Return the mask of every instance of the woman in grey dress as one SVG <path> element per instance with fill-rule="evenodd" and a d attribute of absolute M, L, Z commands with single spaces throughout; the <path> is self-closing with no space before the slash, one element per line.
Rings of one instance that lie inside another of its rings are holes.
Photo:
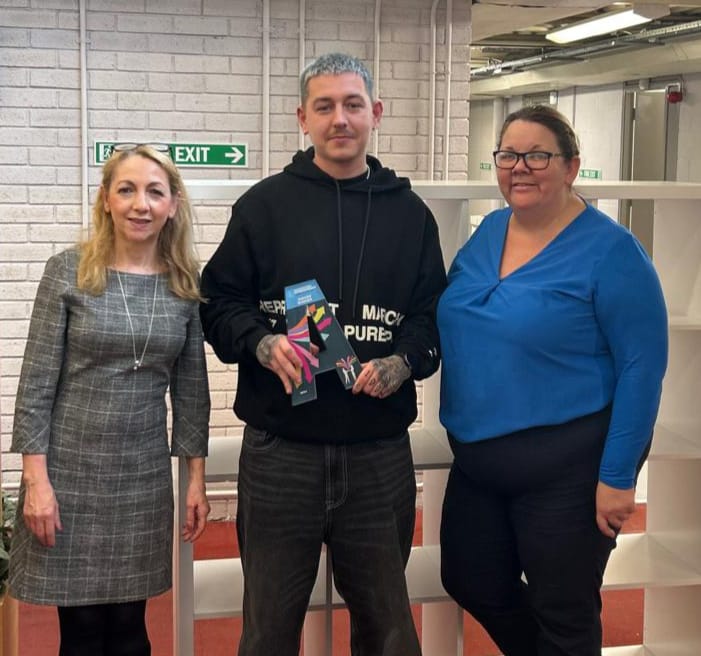
<path fill-rule="evenodd" d="M 167 146 L 129 144 L 118 147 L 104 166 L 102 183 L 93 209 L 93 230 L 87 242 L 49 258 L 36 296 L 16 401 L 12 448 L 23 455 L 22 481 L 11 559 L 10 585 L 12 596 L 31 603 L 57 605 L 61 635 L 60 656 L 147 656 L 151 651 L 145 624 L 146 599 L 172 587 L 173 502 L 170 456 L 185 456 L 189 466 L 187 511 L 181 538 L 191 542 L 201 536 L 209 510 L 204 481 L 210 402 L 199 310 L 198 267 L 192 239 L 192 212 L 181 177 L 167 154 Z M 168 445 L 166 391 L 172 410 L 172 434 Z"/>

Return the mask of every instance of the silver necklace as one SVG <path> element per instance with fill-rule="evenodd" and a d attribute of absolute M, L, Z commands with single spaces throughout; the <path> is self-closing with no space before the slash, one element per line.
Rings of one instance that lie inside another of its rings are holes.
<path fill-rule="evenodd" d="M 143 361 L 152 332 L 152 328 L 154 319 L 158 284 L 158 275 L 155 276 L 154 290 L 151 313 L 147 335 L 140 357 L 137 357 L 135 338 L 135 334 L 131 315 L 128 306 L 126 297 L 121 279 L 120 272 L 116 271 L 120 289 L 123 300 L 131 334 L 134 361 L 133 370 L 136 371 L 142 366 Z"/>

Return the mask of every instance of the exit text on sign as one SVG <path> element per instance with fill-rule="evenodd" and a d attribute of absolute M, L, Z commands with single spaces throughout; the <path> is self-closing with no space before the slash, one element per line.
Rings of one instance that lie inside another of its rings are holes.
<path fill-rule="evenodd" d="M 248 162 L 247 153 L 247 144 L 174 144 L 168 144 L 170 155 L 176 165 L 180 167 L 247 167 Z M 109 157 L 115 144 L 120 142 L 95 142 L 94 153 L 94 164 L 103 164 Z"/>

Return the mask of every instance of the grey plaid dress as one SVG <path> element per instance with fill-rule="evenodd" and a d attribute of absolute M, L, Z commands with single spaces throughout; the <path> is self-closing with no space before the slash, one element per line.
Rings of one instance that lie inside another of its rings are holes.
<path fill-rule="evenodd" d="M 205 456 L 207 452 L 209 396 L 202 332 L 196 302 L 179 299 L 167 289 L 167 275 L 120 274 L 134 327 L 136 350 L 140 356 L 149 329 L 156 277 L 158 284 L 152 332 L 141 368 L 134 370 L 132 337 L 116 273 L 110 270 L 105 293 L 94 297 L 76 287 L 77 251 L 69 250 L 50 258 L 37 291 L 16 401 L 12 450 L 25 454 L 46 454 L 50 479 L 55 491 L 63 527 L 53 548 L 43 547 L 24 525 L 22 513 L 25 489 L 21 489 L 10 563 L 10 586 L 13 596 L 26 602 L 66 606 L 135 601 L 159 594 L 172 587 L 173 506 L 171 456 Z M 172 440 L 168 447 L 166 394 L 169 388 L 172 411 Z"/>

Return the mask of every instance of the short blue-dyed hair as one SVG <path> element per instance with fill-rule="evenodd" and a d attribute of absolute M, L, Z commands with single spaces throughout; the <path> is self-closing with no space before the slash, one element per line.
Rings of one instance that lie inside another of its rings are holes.
<path fill-rule="evenodd" d="M 302 106 L 306 103 L 308 96 L 308 83 L 310 79 L 322 75 L 337 75 L 345 73 L 353 73 L 359 75 L 362 79 L 369 97 L 373 100 L 374 85 L 372 77 L 367 67 L 358 58 L 342 53 L 328 53 L 321 56 L 307 65 L 300 76 L 300 95 Z"/>

